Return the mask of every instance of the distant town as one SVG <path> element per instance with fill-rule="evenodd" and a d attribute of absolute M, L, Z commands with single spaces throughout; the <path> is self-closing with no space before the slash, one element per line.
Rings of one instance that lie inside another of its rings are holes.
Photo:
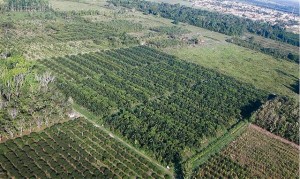
<path fill-rule="evenodd" d="M 254 20 L 266 22 L 268 22 L 272 24 L 279 24 L 277 23 L 284 24 L 284 25 L 286 29 L 295 33 L 299 34 L 300 22 L 300 17 L 295 13 L 289 13 L 276 10 L 257 6 L 235 1 L 230 1 L 200 0 L 190 0 L 190 1 L 194 7 L 198 7 L 200 8 L 223 13 L 231 14 L 242 17 L 248 18 Z"/>

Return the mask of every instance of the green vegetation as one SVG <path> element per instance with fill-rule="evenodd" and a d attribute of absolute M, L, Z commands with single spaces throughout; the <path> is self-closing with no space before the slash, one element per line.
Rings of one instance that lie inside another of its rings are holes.
<path fill-rule="evenodd" d="M 38 61 L 48 68 L 53 70 L 59 78 L 58 87 L 68 96 L 72 97 L 76 103 L 85 107 L 95 114 L 104 117 L 102 121 L 97 121 L 103 123 L 113 131 L 123 136 L 137 147 L 144 149 L 161 162 L 170 164 L 175 161 L 174 157 L 182 153 L 184 149 L 188 148 L 193 151 L 209 140 L 241 120 L 256 108 L 250 104 L 265 98 L 267 94 L 248 85 L 238 82 L 233 79 L 214 72 L 193 64 L 178 60 L 172 56 L 144 46 L 106 51 L 62 58 L 47 59 Z"/>
<path fill-rule="evenodd" d="M 246 32 L 253 33 L 264 37 L 273 39 L 291 44 L 299 47 L 299 35 L 288 32 L 282 27 L 278 25 L 272 25 L 244 18 L 241 18 L 237 16 L 208 11 L 207 10 L 195 9 L 190 7 L 182 6 L 178 4 L 158 3 L 154 2 L 150 2 L 142 0 L 110 0 L 109 2 L 117 6 L 123 6 L 129 8 L 134 8 L 148 14 L 159 15 L 165 18 L 174 19 L 174 24 L 178 24 L 178 22 L 185 22 L 193 25 L 211 30 L 222 33 L 228 35 L 241 35 Z"/>
<path fill-rule="evenodd" d="M 106 12 L 109 10 L 106 8 L 105 7 L 107 4 L 106 0 L 49 0 L 53 10 L 58 11 L 64 11 L 62 12 L 71 11 L 76 12 L 80 11 L 93 10 L 98 10 L 101 12 Z"/>
<path fill-rule="evenodd" d="M 254 41 L 253 37 L 248 39 L 249 40 L 243 40 L 235 37 L 227 40 L 226 41 L 228 42 L 254 50 L 260 51 L 261 52 L 272 56 L 276 58 L 289 60 L 293 62 L 299 63 L 299 57 L 298 52 L 295 53 L 287 51 L 282 50 L 278 48 L 266 47 L 265 47 L 259 43 L 254 42 Z"/>
<path fill-rule="evenodd" d="M 270 100 L 265 103 L 259 110 L 254 113 L 253 119 L 254 123 L 263 128 L 275 134 L 285 138 L 295 143 L 299 144 L 299 103 L 292 100 L 288 98 L 281 97 L 277 97 Z"/>
<path fill-rule="evenodd" d="M 59 41 L 66 42 L 71 41 L 88 40 L 92 40 L 98 45 L 104 42 L 108 43 L 112 46 L 117 46 L 134 44 L 138 44 L 137 40 L 132 37 L 127 35 L 126 32 L 134 32 L 137 30 L 142 29 L 141 25 L 136 24 L 125 21 L 114 21 L 103 23 L 90 23 L 83 20 L 78 20 L 74 23 L 70 23 L 62 25 L 50 25 L 45 28 L 51 29 L 55 31 L 51 36 Z"/>
<path fill-rule="evenodd" d="M 184 163 L 184 167 L 186 177 L 190 177 L 191 176 L 191 172 L 198 168 L 201 165 L 211 158 L 213 158 L 213 154 L 214 155 L 218 153 L 226 146 L 244 132 L 247 127 L 248 127 L 248 123 L 242 121 L 237 124 L 238 125 L 233 126 L 230 130 L 220 137 L 213 141 L 206 147 L 198 153 L 195 155 L 191 157 L 186 161 Z"/>
<path fill-rule="evenodd" d="M 169 1 L 172 5 L 129 0 L 130 4 L 122 4 L 128 0 L 61 0 L 37 1 L 8 0 L 12 5 L 3 6 L 0 2 L 0 141 L 0 178 L 181 178 L 231 178 L 293 178 L 297 170 L 295 157 L 297 152 L 295 144 L 248 123 L 248 119 L 252 119 L 254 123 L 274 133 L 297 143 L 299 138 L 297 121 L 299 104 L 293 100 L 298 99 L 299 89 L 298 65 L 292 62 L 299 50 L 294 37 L 279 27 L 262 24 L 228 15 L 180 6 L 176 3 L 184 0 Z M 225 41 L 231 37 L 223 34 L 234 35 L 247 49 Z M 261 51 L 270 55 L 263 54 L 255 51 Z M 150 0 L 162 2 L 166 0 Z M 157 161 L 167 167 L 162 167 Z"/>
<path fill-rule="evenodd" d="M 207 178 L 211 177 L 216 178 L 229 178 L 233 177 L 244 178 L 297 178 L 299 172 L 298 161 L 298 148 L 285 143 L 277 139 L 273 138 L 273 136 L 251 125 L 239 138 L 234 141 L 219 154 L 212 157 L 204 164 L 199 167 L 193 174 L 192 178 Z"/>
<path fill-rule="evenodd" d="M 112 133 L 107 128 L 106 129 L 102 123 L 102 125 L 98 125 L 100 124 L 96 121 L 102 120 L 99 117 L 89 111 L 85 108 L 82 107 L 75 103 L 73 103 L 72 106 L 74 109 L 74 110 L 78 112 L 83 116 L 90 122 L 94 124 L 96 126 L 101 130 L 107 133 L 119 142 L 134 151 L 138 154 L 144 157 L 150 161 L 156 164 L 156 166 L 166 173 L 172 175 L 173 170 L 171 169 L 166 168 L 161 165 L 155 160 L 152 158 L 151 158 L 142 151 L 141 151 L 134 147 L 132 145 L 125 141 L 121 138 L 123 136 L 118 136 Z"/>
<path fill-rule="evenodd" d="M 164 51 L 172 55 L 174 55 L 180 58 L 220 72 L 226 75 L 233 77 L 238 80 L 253 85 L 257 88 L 265 90 L 269 92 L 292 97 L 290 98 L 298 99 L 298 95 L 291 87 L 298 79 L 298 65 L 284 60 L 276 60 L 270 56 L 231 44 L 213 44 L 204 46 L 177 48 L 166 48 Z"/>
<path fill-rule="evenodd" d="M 75 54 L 82 52 L 98 51 L 100 49 L 115 48 L 136 45 L 140 42 L 134 37 L 128 34 L 138 31 L 142 31 L 144 29 L 142 25 L 125 20 L 117 20 L 105 22 L 93 22 L 82 17 L 82 16 L 99 13 L 99 11 L 93 11 L 85 10 L 78 12 L 73 11 L 61 12 L 52 11 L 42 12 L 33 12 L 15 11 L 3 12 L 0 17 L 0 52 L 7 52 L 12 53 L 17 52 L 24 55 L 26 59 L 36 59 L 55 56 L 62 56 L 68 54 Z"/>
<path fill-rule="evenodd" d="M 132 177 L 147 178 L 171 178 L 171 176 L 158 168 L 156 165 L 138 154 L 126 146 L 121 144 L 110 135 L 91 123 L 83 119 L 77 119 L 65 123 L 56 125 L 46 129 L 40 133 L 35 133 L 0 144 L 0 168 L 5 175 L 9 177 L 24 178 L 93 178 L 128 178 Z"/>
<path fill-rule="evenodd" d="M 216 154 L 210 158 L 209 159 L 206 163 L 201 166 L 199 170 L 194 172 L 191 178 L 252 178 L 250 172 L 247 168 L 242 166 L 231 159 L 229 157 L 218 154 Z"/>
<path fill-rule="evenodd" d="M 5 3 L 6 9 L 12 11 L 43 11 L 50 10 L 49 4 L 48 0 L 33 0 L 29 1 L 23 0 L 6 0 L 4 1 Z"/>
<path fill-rule="evenodd" d="M 55 85 L 53 84 L 55 77 L 49 72 L 39 72 L 33 62 L 26 61 L 22 56 L 14 56 L 4 59 L 0 59 L 0 72 L 1 70 L 0 86 L 0 140 L 7 138 L 12 138 L 16 136 L 21 135 L 25 132 L 30 132 L 36 129 L 42 129 L 43 127 L 50 126 L 65 119 L 69 109 L 66 97 L 57 91 Z"/>
<path fill-rule="evenodd" d="M 150 30 L 151 30 L 158 33 L 163 34 L 165 34 L 173 37 L 188 33 L 191 32 L 187 30 L 176 26 L 169 26 L 171 27 L 165 26 L 160 26 L 158 27 L 150 28 Z"/>

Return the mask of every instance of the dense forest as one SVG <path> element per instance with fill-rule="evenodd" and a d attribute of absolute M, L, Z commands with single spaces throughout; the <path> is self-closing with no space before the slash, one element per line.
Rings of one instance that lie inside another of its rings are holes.
<path fill-rule="evenodd" d="M 200 27 L 208 29 L 214 31 L 233 36 L 240 35 L 247 31 L 264 37 L 288 43 L 299 47 L 299 39 L 298 35 L 288 32 L 282 27 L 278 25 L 273 25 L 257 21 L 253 21 L 249 19 L 243 18 L 238 17 L 233 15 L 223 14 L 216 12 L 211 12 L 206 10 L 196 9 L 176 4 L 173 5 L 165 3 L 158 3 L 141 0 L 110 0 L 109 2 L 117 6 L 123 6 L 129 8 L 134 8 L 147 14 L 159 15 L 165 18 L 173 19 L 175 25 L 179 22 L 183 22 Z"/>
<path fill-rule="evenodd" d="M 57 85 L 66 95 L 72 97 L 75 102 L 83 106 L 96 115 L 103 117 L 99 122 L 103 124 L 114 132 L 121 135 L 137 147 L 146 151 L 160 161 L 166 164 L 171 164 L 175 161 L 177 156 L 182 154 L 183 150 L 189 148 L 194 150 L 201 147 L 202 143 L 216 136 L 247 116 L 253 111 L 251 104 L 264 99 L 267 94 L 263 91 L 258 90 L 253 87 L 199 66 L 181 61 L 172 56 L 144 46 L 130 48 L 105 51 L 74 56 L 41 60 L 41 64 L 54 71 L 58 78 Z"/>
<path fill-rule="evenodd" d="M 251 38 L 247 40 L 243 40 L 239 38 L 235 37 L 234 38 L 228 39 L 225 41 L 241 46 L 261 52 L 272 56 L 276 58 L 289 60 L 290 61 L 297 63 L 299 63 L 299 54 L 297 54 L 280 49 L 279 48 L 265 47 L 259 43 L 255 42 L 252 41 Z"/>
<path fill-rule="evenodd" d="M 259 125 L 260 127 L 264 128 L 273 133 L 294 142 L 295 143 L 299 144 L 299 103 L 297 103 L 291 99 L 284 97 L 277 97 L 273 99 L 266 102 L 255 114 L 253 119 L 255 124 Z"/>
<path fill-rule="evenodd" d="M 7 138 L 12 138 L 18 135 L 22 135 L 24 131 L 30 132 L 36 129 L 41 129 L 42 127 L 49 126 L 62 120 L 66 119 L 67 113 L 69 109 L 66 97 L 57 90 L 54 84 L 55 77 L 49 72 L 39 72 L 33 62 L 27 61 L 22 56 L 14 55 L 5 59 L 0 59 L 0 72 L 1 70 L 0 86 L 0 140 Z"/>

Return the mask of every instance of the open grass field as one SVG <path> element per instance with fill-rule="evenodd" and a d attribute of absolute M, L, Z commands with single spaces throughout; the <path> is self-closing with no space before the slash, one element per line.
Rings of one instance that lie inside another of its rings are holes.
<path fill-rule="evenodd" d="M 298 65 L 284 60 L 276 60 L 270 56 L 228 43 L 223 43 L 218 45 L 216 44 L 205 46 L 174 48 L 168 48 L 163 50 L 182 59 L 183 59 L 218 71 L 241 81 L 252 84 L 258 88 L 265 90 L 271 93 L 286 95 L 290 96 L 296 99 L 298 95 L 289 88 L 298 80 Z"/>
<path fill-rule="evenodd" d="M 298 158 L 299 160 L 299 146 L 292 145 L 269 133 L 252 125 L 250 125 L 246 131 L 238 138 L 234 141 L 219 154 L 211 158 L 194 174 L 194 178 L 222 177 L 253 178 L 297 178 L 299 173 Z"/>
<path fill-rule="evenodd" d="M 59 178 L 93 178 L 97 176 L 97 178 L 130 178 L 134 176 L 141 178 L 171 178 L 172 174 L 168 171 L 162 170 L 156 165 L 116 140 L 112 135 L 101 130 L 101 129 L 84 119 L 78 119 L 53 126 L 39 133 L 35 133 L 0 144 L 0 178 Z"/>

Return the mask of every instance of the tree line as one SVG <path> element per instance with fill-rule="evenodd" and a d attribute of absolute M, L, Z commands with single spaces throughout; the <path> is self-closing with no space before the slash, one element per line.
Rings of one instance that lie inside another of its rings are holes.
<path fill-rule="evenodd" d="M 239 17 L 237 16 L 215 12 L 183 6 L 181 6 L 178 4 L 158 3 L 141 0 L 110 0 L 109 2 L 117 6 L 123 6 L 129 8 L 134 8 L 147 14 L 159 15 L 165 18 L 174 19 L 173 23 L 176 24 L 179 22 L 189 23 L 189 24 L 204 28 L 221 33 L 228 35 L 235 36 L 241 35 L 246 32 L 252 33 L 268 38 L 288 43 L 299 47 L 299 39 L 298 35 L 287 31 L 279 25 L 274 25 L 270 24 Z"/>
<path fill-rule="evenodd" d="M 243 40 L 237 37 L 234 37 L 230 39 L 225 40 L 228 42 L 241 46 L 258 51 L 259 51 L 268 55 L 270 55 L 276 58 L 289 60 L 290 61 L 297 63 L 299 63 L 299 54 L 297 54 L 284 50 L 277 48 L 265 47 L 259 43 L 255 42 L 252 40 Z"/>
<path fill-rule="evenodd" d="M 50 6 L 48 0 L 5 0 L 5 4 L 3 8 L 10 11 L 45 11 L 50 9 Z"/>
<path fill-rule="evenodd" d="M 299 103 L 294 101 L 286 97 L 276 97 L 268 101 L 257 111 L 255 113 L 252 120 L 259 126 L 273 133 L 289 140 L 297 144 L 299 144 Z"/>

